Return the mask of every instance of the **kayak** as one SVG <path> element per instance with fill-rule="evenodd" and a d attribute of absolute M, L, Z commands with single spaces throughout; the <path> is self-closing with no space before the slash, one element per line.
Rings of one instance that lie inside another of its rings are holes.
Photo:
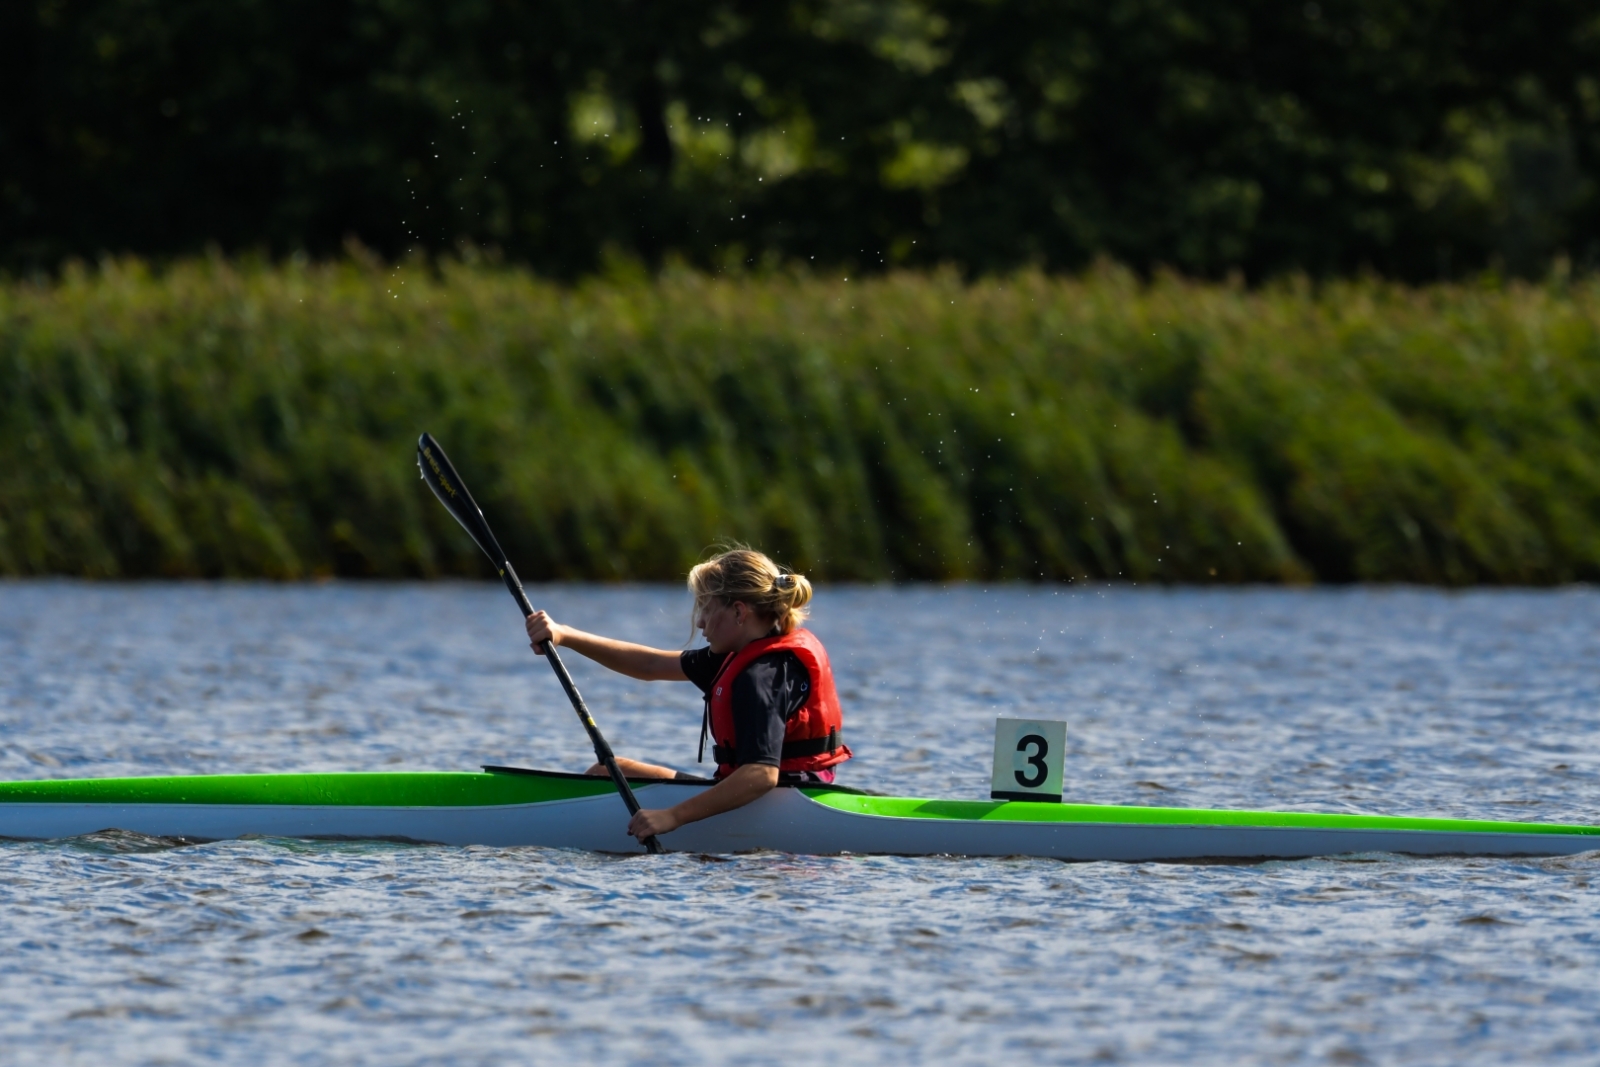
<path fill-rule="evenodd" d="M 719 854 L 764 850 L 800 854 L 1020 856 L 1086 861 L 1267 860 L 1378 852 L 1419 855 L 1558 856 L 1600 849 L 1600 826 L 1324 813 L 1217 810 L 1016 801 L 977 801 L 881 796 L 840 786 L 781 786 L 743 808 L 683 827 L 661 839 L 668 851 Z M 486 766 L 481 772 L 392 772 L 217 775 L 0 782 L 0 838 L 61 839 L 112 829 L 187 841 L 213 841 L 251 836 L 335 839 L 380 839 L 452 845 L 539 846 L 621 854 L 644 851 L 626 832 L 627 814 L 609 779 L 557 772 Z M 665 808 L 709 787 L 706 781 L 635 780 L 634 786 L 643 807 Z"/>

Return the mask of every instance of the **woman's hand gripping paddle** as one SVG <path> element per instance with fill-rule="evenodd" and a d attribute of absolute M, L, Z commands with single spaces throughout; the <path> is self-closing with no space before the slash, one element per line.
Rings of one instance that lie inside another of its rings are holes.
<path fill-rule="evenodd" d="M 489 558 L 526 618 L 534 611 L 514 570 L 464 483 L 437 442 L 426 432 L 418 440 L 418 464 L 424 479 L 434 494 Z M 546 640 L 540 650 L 550 663 L 592 743 L 596 757 L 607 769 L 630 814 L 637 814 L 640 806 L 610 747 L 604 738 L 559 656 L 553 642 Z M 651 854 L 665 851 L 653 834 L 643 842 Z"/>

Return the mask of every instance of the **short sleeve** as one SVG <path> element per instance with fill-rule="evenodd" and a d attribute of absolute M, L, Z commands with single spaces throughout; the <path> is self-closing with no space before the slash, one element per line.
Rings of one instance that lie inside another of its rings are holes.
<path fill-rule="evenodd" d="M 680 656 L 680 665 L 686 678 L 703 693 L 707 693 L 727 658 L 727 654 L 715 653 L 708 646 L 684 651 Z"/>

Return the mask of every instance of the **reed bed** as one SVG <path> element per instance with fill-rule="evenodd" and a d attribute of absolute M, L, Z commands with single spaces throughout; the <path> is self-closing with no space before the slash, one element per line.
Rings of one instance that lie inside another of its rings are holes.
<path fill-rule="evenodd" d="M 433 431 L 464 474 L 526 579 L 676 579 L 715 542 L 752 542 L 815 576 L 838 580 L 1114 579 L 1168 582 L 1401 581 L 1447 584 L 1565 582 L 1600 578 L 1600 284 L 1590 281 L 1407 287 L 1371 280 L 1248 288 L 1098 269 L 1077 278 L 1025 273 L 968 283 L 952 273 L 721 278 L 686 272 L 612 276 L 571 287 L 484 262 L 271 264 L 207 258 L 154 269 L 135 260 L 68 269 L 58 280 L 0 284 L 0 573 L 99 576 L 399 577 L 485 574 L 475 548 L 428 494 L 413 468 L 416 434 Z"/>

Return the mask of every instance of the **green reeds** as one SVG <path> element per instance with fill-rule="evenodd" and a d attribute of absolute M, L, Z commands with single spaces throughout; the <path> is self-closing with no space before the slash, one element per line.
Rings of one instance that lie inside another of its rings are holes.
<path fill-rule="evenodd" d="M 131 261 L 67 272 L 57 283 L 0 285 L 0 573 L 109 576 L 405 576 L 483 573 L 476 551 L 419 483 L 412 463 L 417 432 L 436 433 L 470 482 L 527 579 L 676 579 L 715 541 L 743 539 L 814 575 L 835 580 L 1111 577 L 1143 581 L 1399 580 L 1439 583 L 1543 583 L 1600 578 L 1600 284 L 1402 287 L 1371 281 L 1252 290 L 1162 277 L 1147 285 L 1109 267 L 1073 280 L 1028 273 L 966 285 L 952 274 L 724 279 L 673 273 L 560 287 L 515 270 L 462 264 L 279 266 L 194 260 L 157 272 Z"/>

